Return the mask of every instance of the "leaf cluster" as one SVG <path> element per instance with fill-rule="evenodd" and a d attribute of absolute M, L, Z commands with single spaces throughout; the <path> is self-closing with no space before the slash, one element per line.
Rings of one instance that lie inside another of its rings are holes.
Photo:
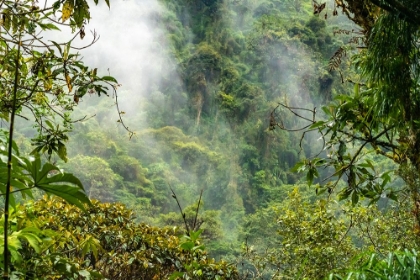
<path fill-rule="evenodd" d="M 16 267 L 17 271 L 24 273 L 33 273 L 35 279 L 44 279 L 48 272 L 40 270 L 39 263 L 45 262 L 52 255 L 66 256 L 70 262 L 76 265 L 82 271 L 95 271 L 109 279 L 168 279 L 175 271 L 183 279 L 189 275 L 195 279 L 236 279 L 237 273 L 233 267 L 224 262 L 217 262 L 209 258 L 198 241 L 201 231 L 191 235 L 186 239 L 178 239 L 178 228 L 158 228 L 142 224 L 135 224 L 133 212 L 127 209 L 121 204 L 92 201 L 92 205 L 87 208 L 85 212 L 58 199 L 45 198 L 32 204 L 17 208 L 20 214 L 17 218 L 17 223 L 23 228 L 33 225 L 37 226 L 41 232 L 54 232 L 54 236 L 49 240 L 43 240 L 39 243 L 44 246 L 48 244 L 48 249 L 39 254 L 35 252 L 29 257 L 31 246 L 22 246 L 17 250 L 19 254 L 26 256 L 24 266 Z M 172 275 L 173 279 L 179 279 Z"/>

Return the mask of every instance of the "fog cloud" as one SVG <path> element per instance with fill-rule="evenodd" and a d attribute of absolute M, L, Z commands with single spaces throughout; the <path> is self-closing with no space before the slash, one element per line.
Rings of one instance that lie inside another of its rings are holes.
<path fill-rule="evenodd" d="M 161 77 L 166 75 L 167 69 L 175 67 L 175 63 L 167 52 L 168 46 L 164 30 L 159 27 L 158 20 L 164 8 L 155 0 L 144 0 L 140 1 L 128 0 L 126 1 L 111 1 L 111 10 L 103 2 L 96 6 L 91 5 L 91 20 L 85 28 L 86 37 L 82 42 L 79 38 L 74 45 L 81 46 L 87 43 L 92 37 L 92 32 L 96 32 L 100 37 L 94 45 L 81 51 L 84 60 L 88 66 L 98 69 L 100 76 L 110 74 L 116 78 L 121 85 L 119 92 L 121 110 L 125 111 L 128 119 L 133 114 L 143 111 L 143 104 L 142 99 L 147 96 L 160 81 Z"/>

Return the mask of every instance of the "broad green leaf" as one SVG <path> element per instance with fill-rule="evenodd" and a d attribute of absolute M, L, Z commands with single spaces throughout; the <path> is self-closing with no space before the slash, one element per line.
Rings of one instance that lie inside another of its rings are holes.
<path fill-rule="evenodd" d="M 84 191 L 79 188 L 77 188 L 73 186 L 57 184 L 58 185 L 47 184 L 49 185 L 38 185 L 37 188 L 41 189 L 48 193 L 56 195 L 62 198 L 68 202 L 75 205 L 84 211 L 85 211 L 84 203 L 89 204 L 90 204 L 90 200 L 89 199 L 86 195 Z"/>
<path fill-rule="evenodd" d="M 80 189 L 84 191 L 84 188 L 80 180 L 72 174 L 70 173 L 59 173 L 55 175 L 45 179 L 46 180 L 42 182 L 47 184 L 54 183 L 58 183 L 62 182 L 63 183 L 65 182 L 70 183 L 76 186 Z M 59 169 L 54 169 L 57 170 Z"/>
<path fill-rule="evenodd" d="M 200 229 L 196 231 L 191 231 L 190 233 L 190 237 L 193 242 L 195 242 L 199 237 L 203 231 L 203 229 Z"/>
<path fill-rule="evenodd" d="M 354 206 L 358 203 L 359 199 L 359 196 L 357 192 L 355 191 L 353 191 L 352 196 L 352 205 Z"/>
<path fill-rule="evenodd" d="M 68 202 L 77 206 L 83 210 L 85 209 L 83 204 L 90 204 L 90 200 L 86 195 L 82 184 L 78 178 L 69 173 L 63 173 L 55 166 L 49 163 L 46 163 L 41 167 L 40 157 L 38 156 L 32 161 L 25 159 L 25 167 L 32 178 L 34 187 L 45 191 L 48 193 L 56 195 L 64 199 Z"/>
<path fill-rule="evenodd" d="M 294 167 L 290 170 L 293 172 L 301 172 L 305 170 L 306 168 L 306 163 L 301 161 L 301 162 L 296 163 Z"/>
<path fill-rule="evenodd" d="M 326 122 L 324 121 L 318 121 L 316 122 L 309 127 L 309 129 L 313 129 L 318 128 L 324 126 L 325 126 Z"/>
<path fill-rule="evenodd" d="M 180 245 L 180 249 L 181 248 L 187 251 L 191 251 L 194 247 L 195 243 L 194 245 L 194 242 L 190 241 L 186 242 L 185 242 Z"/>
<path fill-rule="evenodd" d="M 58 141 L 58 149 L 57 153 L 60 158 L 61 159 L 65 162 L 69 161 L 68 160 L 67 155 L 67 150 L 65 145 L 60 141 Z"/>
<path fill-rule="evenodd" d="M 20 238 L 24 238 L 37 253 L 41 253 L 41 249 L 39 245 L 42 241 L 39 237 L 34 234 L 30 232 L 25 232 L 21 231 L 18 236 Z"/>

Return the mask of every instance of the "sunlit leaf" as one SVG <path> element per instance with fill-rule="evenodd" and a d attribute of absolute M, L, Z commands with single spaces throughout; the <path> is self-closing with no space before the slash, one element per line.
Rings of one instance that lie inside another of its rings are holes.
<path fill-rule="evenodd" d="M 21 238 L 25 239 L 36 252 L 40 254 L 41 250 L 40 244 L 42 241 L 38 236 L 34 234 L 35 233 L 21 231 L 18 236 L 20 238 Z"/>

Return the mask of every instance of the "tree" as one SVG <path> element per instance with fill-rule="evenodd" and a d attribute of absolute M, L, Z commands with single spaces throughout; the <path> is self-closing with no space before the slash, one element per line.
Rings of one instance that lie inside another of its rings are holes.
<path fill-rule="evenodd" d="M 351 59 L 355 72 L 342 80 L 353 84 L 353 93 L 337 95 L 332 102 L 323 108 L 324 120 L 318 120 L 319 113 L 314 109 L 292 107 L 287 104 L 280 104 L 271 115 L 271 128 L 291 129 L 278 116 L 290 112 L 306 123 L 299 130 L 305 131 L 302 140 L 307 132 L 318 131 L 325 145 L 316 156 L 309 156 L 295 166 L 295 171 L 306 171 L 308 183 L 319 182 L 316 188 L 317 193 L 327 192 L 331 198 L 333 192 L 338 192 L 340 199 L 351 199 L 353 206 L 359 203 L 360 198 L 367 198 L 372 205 L 382 199 L 399 200 L 406 203 L 400 208 L 407 212 L 399 224 L 412 217 L 416 222 L 412 228 L 403 234 L 404 238 L 398 235 L 386 238 L 392 245 L 408 236 L 415 241 L 400 244 L 399 248 L 415 248 L 418 243 L 420 220 L 420 191 L 418 183 L 420 176 L 420 152 L 419 61 L 418 43 L 420 27 L 415 4 L 411 1 L 357 1 L 349 0 L 341 2 L 335 1 L 351 19 L 360 26 L 362 37 L 355 37 L 350 41 L 359 43 L 359 52 L 353 55 Z M 417 252 L 391 253 L 396 247 L 385 248 L 378 245 L 384 237 L 380 230 L 383 225 L 372 223 L 370 215 L 358 215 L 360 236 L 368 237 L 374 248 L 374 254 L 369 249 L 362 258 L 370 259 L 347 275 L 353 279 L 396 277 L 405 271 L 408 278 L 416 276 L 412 272 L 419 264 L 410 261 Z M 330 62 L 330 72 L 338 68 L 346 48 L 342 47 L 335 53 Z M 383 169 L 383 165 L 378 164 L 379 155 L 395 163 L 388 165 L 389 169 Z M 390 184 L 393 173 L 403 179 L 406 184 Z M 373 235 L 366 225 L 378 226 L 377 232 Z M 384 251 L 390 252 L 387 261 L 380 260 L 387 255 Z M 387 222 L 394 223 L 392 215 Z M 322 176 L 323 180 L 315 181 Z M 365 227 L 363 221 L 367 222 Z"/>
<path fill-rule="evenodd" d="M 44 198 L 37 201 L 19 206 L 13 214 L 13 232 L 28 233 L 28 228 L 32 228 L 32 239 L 23 240 L 20 244 L 20 248 L 13 251 L 16 256 L 21 257 L 21 262 L 14 267 L 14 275 L 24 275 L 33 279 L 55 279 L 54 275 L 61 275 L 68 279 L 136 279 L 181 279 L 175 276 L 179 275 L 184 279 L 239 279 L 235 267 L 223 261 L 216 261 L 208 256 L 196 238 L 190 247 L 192 240 L 178 237 L 180 230 L 175 227 L 158 228 L 143 224 L 134 223 L 134 213 L 123 205 L 118 203 L 101 203 L 95 200 L 84 211 L 57 198 Z M 36 232 L 33 228 L 34 224 L 39 227 Z M 67 267 L 62 264 L 67 262 Z M 66 214 L 63 218 L 62 213 Z"/>
<path fill-rule="evenodd" d="M 118 174 L 115 174 L 106 161 L 98 157 L 92 157 L 79 155 L 70 159 L 69 163 L 66 167 L 71 173 L 78 174 L 78 177 L 82 183 L 89 198 L 96 199 L 104 202 L 111 201 L 115 201 L 115 195 L 116 183 L 119 178 Z"/>
<path fill-rule="evenodd" d="M 329 276 L 329 279 L 335 279 L 339 280 L 346 279 L 353 279 L 357 280 L 362 279 L 416 279 L 420 277 L 419 273 L 420 265 L 418 259 L 418 253 L 414 250 L 410 251 L 405 249 L 403 252 L 389 253 L 386 260 L 382 259 L 377 254 L 372 254 L 368 261 L 362 263 L 359 269 L 351 271 L 343 277 L 337 274 L 333 274 Z"/>
<path fill-rule="evenodd" d="M 350 271 L 368 269 L 372 254 L 378 260 L 405 248 L 418 248 L 418 239 L 413 232 L 412 226 L 414 219 L 402 202 L 381 209 L 375 205 L 368 206 L 364 205 L 352 206 L 350 202 L 344 203 L 337 203 L 335 196 L 331 197 L 326 194 L 317 198 L 308 186 L 296 186 L 290 191 L 291 185 L 283 189 L 290 190 L 286 198 L 271 201 L 268 205 L 257 210 L 254 214 L 247 216 L 243 228 L 244 239 L 242 259 L 238 263 L 240 268 L 257 279 L 321 279 L 333 272 L 341 274 L 349 269 Z M 367 267 L 362 267 L 365 262 Z"/>
<path fill-rule="evenodd" d="M 353 256 L 357 249 L 351 241 L 351 236 L 347 236 L 348 228 L 346 221 L 341 217 L 335 215 L 333 205 L 324 199 L 312 203 L 308 202 L 308 198 L 295 187 L 283 201 L 271 203 L 269 207 L 260 209 L 257 213 L 248 218 L 247 229 L 253 227 L 252 223 L 261 223 L 265 224 L 268 235 L 249 232 L 247 243 L 244 249 L 245 261 L 252 265 L 249 269 L 256 279 L 322 279 L 331 271 L 345 267 Z M 249 244 L 255 244 L 256 237 L 261 239 L 262 244 L 261 249 L 255 249 Z M 274 230 L 278 234 L 272 235 Z"/>
<path fill-rule="evenodd" d="M 40 154 L 47 153 L 47 158 L 51 159 L 53 154 L 57 154 L 62 160 L 67 161 L 65 143 L 68 138 L 67 134 L 76 120 L 72 120 L 70 112 L 86 94 L 107 94 L 107 86 L 115 92 L 119 83 L 111 76 L 98 76 L 97 69 L 90 69 L 84 65 L 76 51 L 82 49 L 72 46 L 76 37 L 83 39 L 85 35 L 84 25 L 90 18 L 88 3 L 84 0 L 74 0 L 57 1 L 53 3 L 47 1 L 42 5 L 35 1 L 23 1 L 3 1 L 0 5 L 2 13 L 2 24 L 0 44 L 0 118 L 9 123 L 9 130 L 1 135 L 1 143 L 4 148 L 1 152 L 0 171 L 2 175 L 1 184 L 1 194 L 5 197 L 4 222 L 4 251 L 2 255 L 3 269 L 3 279 L 9 279 L 9 205 L 14 206 L 14 194 L 19 193 L 31 196 L 31 189 L 38 188 L 61 197 L 83 208 L 83 203 L 90 203 L 79 180 L 71 174 L 63 173 L 52 163 L 41 163 Z M 39 133 L 33 140 L 35 159 L 20 157 L 13 139 L 15 120 L 17 116 L 33 121 Z M 68 29 L 73 35 L 72 39 L 62 42 L 57 42 L 47 39 L 56 31 L 62 32 Z M 84 47 L 92 45 L 97 39 L 97 35 L 93 32 L 93 40 Z M 110 1 L 105 0 L 108 6 Z"/>
<path fill-rule="evenodd" d="M 276 111 L 291 111 L 306 122 L 303 131 L 318 131 L 324 141 L 325 154 L 321 151 L 317 156 L 308 158 L 296 165 L 295 170 L 306 171 L 309 184 L 320 174 L 318 170 L 326 168 L 330 173 L 326 179 L 337 178 L 318 187 L 318 191 L 326 191 L 330 193 L 337 189 L 340 179 L 347 181 L 347 185 L 339 190 L 341 199 L 351 198 L 353 205 L 357 203 L 360 197 L 368 198 L 373 203 L 384 197 L 395 199 L 410 196 L 418 226 L 420 222 L 420 200 L 418 182 L 420 175 L 420 134 L 419 55 L 418 44 L 420 24 L 414 14 L 417 6 L 408 0 L 398 2 L 390 0 L 378 1 L 354 1 L 336 2 L 349 17 L 361 27 L 364 37 L 355 39 L 362 44 L 361 51 L 352 56 L 352 62 L 356 70 L 352 77 L 346 77 L 347 81 L 353 83 L 353 93 L 336 96 L 334 101 L 323 108 L 326 118 L 322 120 L 316 120 L 317 113 L 315 109 L 292 108 L 286 104 L 280 104 Z M 405 181 L 406 185 L 392 188 L 389 184 L 393 170 L 379 170 L 375 164 L 367 155 L 373 152 L 392 160 L 398 167 L 397 174 Z M 334 70 L 343 56 L 343 47 L 333 55 L 329 70 Z M 272 128 L 279 127 L 285 130 L 285 126 L 273 111 L 272 118 Z M 307 117 L 304 112 L 312 116 Z"/>

